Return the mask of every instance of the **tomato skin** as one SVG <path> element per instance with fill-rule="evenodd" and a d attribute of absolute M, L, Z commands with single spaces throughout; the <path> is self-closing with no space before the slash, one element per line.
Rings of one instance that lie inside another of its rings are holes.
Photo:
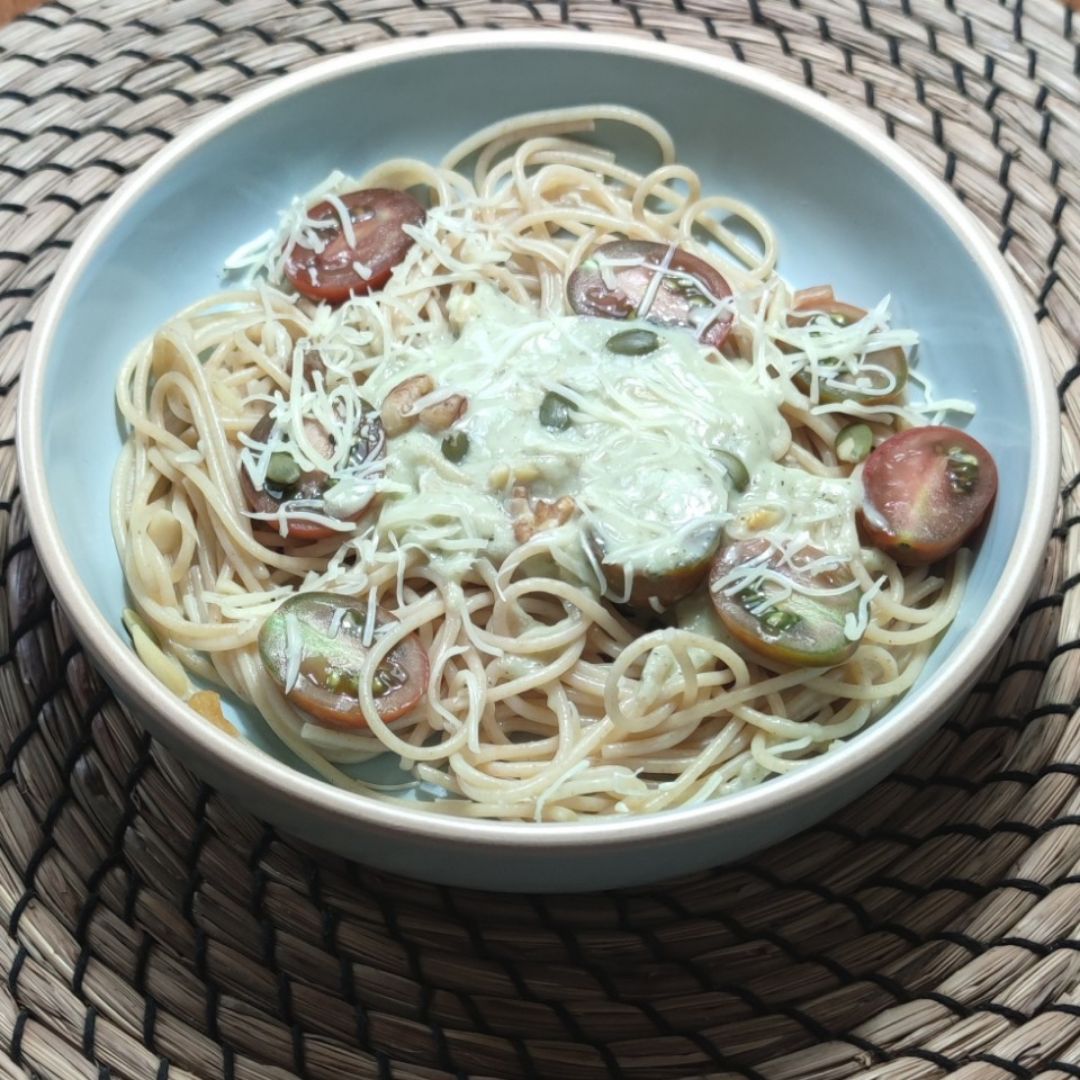
<path fill-rule="evenodd" d="M 681 561 L 662 571 L 635 571 L 629 596 L 624 602 L 628 606 L 649 615 L 657 614 L 654 602 L 666 609 L 693 592 L 704 581 L 720 539 L 720 527 L 703 529 L 697 545 L 689 541 Z M 601 532 L 595 527 L 587 530 L 587 540 L 598 562 L 607 584 L 607 600 L 620 600 L 626 593 L 626 579 L 623 565 L 605 560 L 606 545 Z"/>
<path fill-rule="evenodd" d="M 683 327 L 697 333 L 691 314 L 696 310 L 708 311 L 712 302 L 698 303 L 686 292 L 678 289 L 679 280 L 665 278 L 661 283 L 647 312 L 637 317 L 637 311 L 659 266 L 668 254 L 669 245 L 655 242 L 622 240 L 602 245 L 570 275 L 567 288 L 569 302 L 574 311 L 582 315 L 623 320 L 640 317 L 657 325 Z M 707 262 L 676 247 L 669 263 L 670 269 L 695 278 L 718 301 L 731 295 L 730 286 L 720 273 Z M 703 344 L 719 349 L 729 332 L 733 321 L 731 314 L 716 317 L 699 336 Z M 613 260 L 641 259 L 642 265 L 610 268 L 610 273 L 617 283 L 614 290 L 607 287 L 595 263 L 597 257 Z M 697 295 L 704 301 L 704 292 Z"/>
<path fill-rule="evenodd" d="M 421 225 L 427 214 L 419 202 L 406 193 L 389 189 L 373 188 L 343 194 L 339 198 L 349 211 L 356 242 L 350 247 L 337 210 L 329 201 L 320 202 L 307 213 L 310 219 L 333 222 L 333 227 L 317 231 L 326 246 L 320 252 L 297 243 L 289 253 L 285 265 L 285 273 L 292 285 L 307 298 L 336 304 L 381 288 L 415 241 L 402 230 L 402 225 Z M 363 264 L 371 273 L 366 279 L 354 268 L 353 263 Z"/>
<path fill-rule="evenodd" d="M 337 594 L 312 592 L 295 594 L 283 603 L 264 623 L 259 635 L 260 656 L 268 673 L 290 702 L 325 726 L 341 730 L 367 729 L 367 725 L 357 697 L 348 692 L 337 693 L 318 682 L 318 668 L 329 669 L 336 660 L 340 668 L 351 661 L 356 669 L 362 664 L 366 650 L 362 643 L 362 629 L 367 620 L 368 602 Z M 380 718 L 388 722 L 408 713 L 418 704 L 425 691 L 430 668 L 426 652 L 415 634 L 411 634 L 393 648 L 380 666 L 380 670 L 390 663 L 400 675 L 402 683 L 373 698 Z M 292 613 L 300 621 L 302 641 L 324 651 L 310 654 L 305 649 L 300 676 L 292 690 L 285 690 L 288 662 L 284 619 Z M 375 628 L 399 622 L 386 608 L 378 607 L 375 614 Z M 343 608 L 348 617 L 339 620 L 336 637 L 330 638 L 329 631 L 336 613 Z"/>
<path fill-rule="evenodd" d="M 296 499 L 321 499 L 329 478 L 324 471 L 311 471 L 303 473 L 295 487 L 277 492 L 266 489 L 256 489 L 247 469 L 242 466 L 240 470 L 241 487 L 249 508 L 258 513 L 276 513 L 281 506 Z M 307 542 L 338 535 L 337 531 L 314 521 L 292 520 L 287 523 L 285 536 L 290 539 Z M 368 411 L 360 422 L 369 426 L 358 428 L 356 445 L 367 450 L 380 444 L 385 455 L 385 439 L 382 435 L 381 421 L 376 413 Z M 266 443 L 272 435 L 275 421 L 268 412 L 256 425 L 250 436 L 254 442 Z M 314 424 L 314 430 L 309 428 L 309 436 L 316 447 L 324 444 L 327 457 L 332 453 L 332 447 L 323 429 L 312 421 L 305 421 L 305 426 Z M 358 521 L 366 514 L 371 505 L 370 501 L 344 521 Z"/>
<path fill-rule="evenodd" d="M 818 399 L 826 404 L 852 400 L 864 404 L 884 404 L 896 402 L 902 398 L 908 378 L 907 356 L 901 347 L 889 347 L 867 355 L 866 362 L 883 368 L 892 374 L 895 384 L 894 389 L 888 394 L 871 394 L 859 389 L 854 383 L 845 383 L 841 377 L 830 386 L 819 380 Z M 865 309 L 836 300 L 833 296 L 831 287 L 821 286 L 799 291 L 795 296 L 792 312 L 806 311 L 806 315 L 788 314 L 788 326 L 799 327 L 807 325 L 816 314 L 823 314 L 847 324 L 856 322 L 868 314 Z M 794 381 L 805 394 L 811 391 L 811 379 L 807 373 L 801 372 L 794 377 Z M 877 380 L 883 380 L 879 372 L 867 372 L 872 384 Z M 877 384 L 883 388 L 889 383 L 882 381 Z"/>
<path fill-rule="evenodd" d="M 858 640 L 849 640 L 844 631 L 846 616 L 857 612 L 861 594 L 857 588 L 842 589 L 855 581 L 847 565 L 814 571 L 812 565 L 824 557 L 824 553 L 807 545 L 788 558 L 767 539 L 759 537 L 731 543 L 717 554 L 710 572 L 709 593 L 719 618 L 729 633 L 765 663 L 801 667 L 831 667 L 848 659 L 858 646 Z M 750 609 L 767 596 L 763 588 L 758 595 L 746 596 L 750 589 L 743 589 L 730 594 L 724 584 L 733 570 L 750 563 L 760 566 L 787 578 L 793 587 L 790 596 L 780 598 L 769 611 L 757 616 Z M 828 596 L 809 596 L 798 592 L 799 583 L 809 587 L 844 590 Z M 788 619 L 791 625 L 769 626 L 771 618 Z"/>
<path fill-rule="evenodd" d="M 857 519 L 863 538 L 904 566 L 927 565 L 956 551 L 985 519 L 996 495 L 998 479 L 996 465 L 989 451 L 966 432 L 946 426 L 916 427 L 890 437 L 869 454 L 862 473 L 864 502 Z"/>

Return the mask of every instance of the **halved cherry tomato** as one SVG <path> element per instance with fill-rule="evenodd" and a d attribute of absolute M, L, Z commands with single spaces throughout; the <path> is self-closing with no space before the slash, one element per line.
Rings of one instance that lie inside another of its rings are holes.
<path fill-rule="evenodd" d="M 308 298 L 336 303 L 381 288 L 414 242 L 402 229 L 402 225 L 420 225 L 427 214 L 419 202 L 407 193 L 388 189 L 375 188 L 343 194 L 339 198 L 348 210 L 355 242 L 351 242 L 344 229 L 338 209 L 326 200 L 308 211 L 308 218 L 327 224 L 314 231 L 324 245 L 319 251 L 297 243 L 287 257 L 285 274 L 297 290 Z"/>
<path fill-rule="evenodd" d="M 704 579 L 720 539 L 720 526 L 709 525 L 702 528 L 700 535 L 690 538 L 683 549 L 668 567 L 634 571 L 630 594 L 624 603 L 645 613 L 656 614 L 656 604 L 665 609 L 694 591 Z M 601 527 L 594 525 L 587 530 L 587 539 L 604 575 L 608 587 L 607 598 L 621 601 L 626 593 L 626 579 L 624 565 L 606 560 L 607 545 Z"/>
<path fill-rule="evenodd" d="M 321 503 L 330 485 L 330 478 L 325 471 L 304 471 L 286 447 L 272 454 L 271 464 L 262 488 L 257 489 L 246 467 L 240 467 L 241 486 L 250 509 L 257 513 L 276 514 L 281 507 L 300 501 Z M 385 457 L 386 442 L 379 416 L 374 409 L 361 412 L 349 461 L 358 465 Z M 317 522 L 294 519 L 287 522 L 286 535 L 293 539 L 308 541 L 335 535 L 335 531 Z M 334 451 L 333 441 L 319 422 L 309 419 L 304 422 L 305 433 L 313 446 L 329 461 Z M 269 442 L 274 432 L 275 420 L 268 412 L 256 425 L 250 436 L 253 441 L 265 444 Z M 365 514 L 371 503 L 371 499 L 342 521 L 357 521 Z"/>
<path fill-rule="evenodd" d="M 916 427 L 889 437 L 868 456 L 863 471 L 864 502 L 857 519 L 865 539 L 903 565 L 922 565 L 934 562 L 957 550 L 985 518 L 997 491 L 997 471 L 993 458 L 983 445 L 963 431 L 946 426 Z"/>
<path fill-rule="evenodd" d="M 724 313 L 702 326 L 714 307 L 714 301 L 730 296 L 732 290 L 719 272 L 703 260 L 676 247 L 647 311 L 640 310 L 651 283 L 670 248 L 664 243 L 624 240 L 609 243 L 599 248 L 571 274 L 568 284 L 568 297 L 572 308 L 579 314 L 615 319 L 641 318 L 658 325 L 690 328 L 708 346 L 719 348 L 730 330 L 733 316 Z M 614 282 L 610 289 L 605 281 Z"/>
<path fill-rule="evenodd" d="M 899 347 L 889 347 L 866 355 L 862 362 L 866 369 L 853 373 L 837 365 L 835 374 L 828 373 L 829 361 L 819 361 L 818 397 L 821 402 L 830 403 L 853 401 L 865 404 L 883 404 L 893 402 L 901 398 L 908 379 L 908 366 L 904 350 Z M 788 314 L 788 326 L 805 327 L 818 315 L 826 316 L 837 326 L 851 325 L 866 316 L 867 310 L 834 299 L 831 286 L 818 286 L 795 293 L 793 311 L 806 311 L 805 315 Z M 794 375 L 794 381 L 804 393 L 809 393 L 812 379 L 807 371 Z M 821 366 L 827 368 L 825 373 L 820 371 Z"/>
<path fill-rule="evenodd" d="M 367 653 L 364 639 L 369 617 L 368 602 L 330 593 L 298 593 L 282 603 L 263 625 L 258 638 L 261 658 L 268 673 L 290 701 L 326 726 L 343 729 L 367 727 L 359 701 L 359 683 Z M 428 656 L 414 633 L 410 635 L 392 649 L 376 670 L 372 690 L 377 711 L 383 720 L 390 721 L 414 709 L 424 692 L 429 672 Z M 373 614 L 374 636 L 399 620 L 379 606 Z"/>
<path fill-rule="evenodd" d="M 820 564 L 827 557 L 821 551 L 807 545 L 788 556 L 765 537 L 731 543 L 717 555 L 710 573 L 710 596 L 725 629 L 763 660 L 797 666 L 831 667 L 848 659 L 859 643 L 846 635 L 847 615 L 856 615 L 861 594 L 847 565 Z M 734 573 L 748 567 L 756 567 L 766 574 Z"/>

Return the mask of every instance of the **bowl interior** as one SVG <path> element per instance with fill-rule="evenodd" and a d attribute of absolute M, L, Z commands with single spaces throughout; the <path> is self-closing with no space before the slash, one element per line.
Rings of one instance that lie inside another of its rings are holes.
<path fill-rule="evenodd" d="M 564 50 L 518 45 L 458 48 L 342 74 L 259 108 L 191 149 L 136 199 L 101 242 L 79 277 L 56 327 L 42 388 L 42 460 L 62 541 L 93 602 L 120 636 L 124 586 L 109 527 L 109 486 L 120 443 L 113 398 L 115 377 L 127 351 L 177 310 L 220 287 L 219 269 L 230 252 L 274 223 L 279 209 L 336 167 L 355 174 L 389 156 L 408 155 L 435 161 L 459 139 L 483 126 L 518 112 L 592 102 L 613 102 L 647 110 L 673 132 L 681 160 L 699 172 L 708 191 L 745 199 L 772 220 L 781 244 L 780 272 L 795 284 L 834 283 L 838 296 L 867 306 L 891 293 L 896 324 L 916 328 L 922 337 L 917 370 L 931 380 L 937 396 L 969 398 L 978 410 L 968 429 L 994 452 L 1000 471 L 1000 494 L 958 616 L 908 699 L 941 673 L 957 645 L 984 614 L 1008 561 L 1025 507 L 1036 409 L 1015 334 L 987 277 L 937 210 L 878 157 L 826 123 L 762 92 L 669 62 L 576 47 Z M 232 701 L 229 714 L 251 739 L 282 761 L 292 761 L 257 716 Z M 606 133 L 639 168 L 650 164 L 641 138 L 613 125 Z"/>

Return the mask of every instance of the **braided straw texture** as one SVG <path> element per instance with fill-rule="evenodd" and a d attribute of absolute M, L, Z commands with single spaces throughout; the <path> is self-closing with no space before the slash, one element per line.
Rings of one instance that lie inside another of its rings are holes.
<path fill-rule="evenodd" d="M 104 0 L 42 6 L 0 35 L 0 772 L 0 1078 L 331 1078 L 596 1080 L 748 1077 L 775 1080 L 1080 1077 L 1080 720 L 1074 714 L 1080 680 L 1080 554 L 1077 550 L 1080 302 L 1080 58 L 1070 10 L 1047 0 L 640 0 Z M 1000 244 L 1036 312 L 1060 394 L 1064 444 L 1062 510 L 1035 600 L 961 713 L 906 768 L 834 820 L 746 864 L 651 888 L 582 897 L 531 898 L 452 891 L 388 878 L 288 841 L 210 791 L 130 722 L 90 667 L 51 598 L 25 531 L 11 438 L 19 367 L 37 304 L 75 236 L 124 177 L 195 118 L 256 84 L 329 55 L 400 35 L 537 24 L 611 30 L 698 46 L 809 85 L 878 125 L 948 182 Z"/>

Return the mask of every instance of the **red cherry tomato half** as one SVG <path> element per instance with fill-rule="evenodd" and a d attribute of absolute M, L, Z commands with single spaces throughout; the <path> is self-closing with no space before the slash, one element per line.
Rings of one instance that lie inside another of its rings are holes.
<path fill-rule="evenodd" d="M 686 327 L 696 333 L 704 344 L 719 349 L 733 324 L 731 314 L 723 314 L 702 325 L 714 307 L 714 301 L 730 296 L 732 290 L 719 272 L 703 260 L 679 248 L 675 249 L 647 311 L 640 310 L 650 285 L 669 251 L 669 245 L 653 242 L 624 240 L 613 242 L 600 247 L 572 273 L 568 283 L 568 297 L 571 306 L 578 314 L 615 319 L 641 318 L 662 326 Z"/>
<path fill-rule="evenodd" d="M 847 617 L 857 612 L 861 594 L 847 565 L 821 566 L 826 559 L 823 552 L 807 545 L 789 557 L 763 537 L 731 543 L 716 556 L 710 573 L 709 590 L 714 607 L 728 632 L 764 662 L 798 666 L 835 666 L 850 657 L 859 643 L 846 635 Z M 759 582 L 752 574 L 740 578 L 740 572 L 757 566 L 764 574 Z"/>
<path fill-rule="evenodd" d="M 991 454 L 976 440 L 961 430 L 943 426 L 913 428 L 892 436 L 870 453 L 863 470 L 864 503 L 859 514 L 859 525 L 866 539 L 902 565 L 921 565 L 931 563 L 956 551 L 985 518 L 997 491 L 997 470 Z"/>
<path fill-rule="evenodd" d="M 297 243 L 288 255 L 285 266 L 286 275 L 297 290 L 306 297 L 331 303 L 344 302 L 351 294 L 362 295 L 382 287 L 414 242 L 401 228 L 405 225 L 420 225 L 425 219 L 426 211 L 412 196 L 400 191 L 377 188 L 342 194 L 340 200 L 348 210 L 354 242 L 346 235 L 338 209 L 326 200 L 308 211 L 309 218 L 327 225 L 313 230 L 324 245 L 319 251 Z"/>
<path fill-rule="evenodd" d="M 292 595 L 265 621 L 259 635 L 260 656 L 268 673 L 290 701 L 325 726 L 341 729 L 354 729 L 367 727 L 359 700 L 359 683 L 368 649 L 363 640 L 368 618 L 368 602 L 335 594 L 310 592 Z M 390 650 L 374 674 L 372 691 L 376 708 L 383 721 L 390 721 L 414 709 L 424 692 L 429 672 L 428 656 L 414 633 Z M 380 606 L 374 613 L 375 639 L 381 630 L 399 621 Z M 294 669 L 296 674 L 292 686 L 287 683 Z"/>

